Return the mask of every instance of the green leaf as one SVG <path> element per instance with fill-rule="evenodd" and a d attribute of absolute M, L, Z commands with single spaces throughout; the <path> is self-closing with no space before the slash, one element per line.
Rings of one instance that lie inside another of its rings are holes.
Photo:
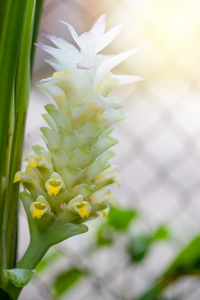
<path fill-rule="evenodd" d="M 129 239 L 128 247 L 127 249 L 131 259 L 131 262 L 134 263 L 141 261 L 147 254 L 152 244 L 160 240 L 166 239 L 169 237 L 169 233 L 165 227 L 161 226 L 154 232 L 156 233 L 145 233 L 135 236 L 131 236 Z"/>
<path fill-rule="evenodd" d="M 53 284 L 53 288 L 56 296 L 58 297 L 63 295 L 66 292 L 82 278 L 85 272 L 82 270 L 75 268 L 71 268 L 64 272 L 59 275 L 56 279 Z"/>
<path fill-rule="evenodd" d="M 130 223 L 135 216 L 137 215 L 135 211 L 131 209 L 127 209 L 115 208 L 111 207 L 108 216 L 108 224 L 110 225 L 117 230 L 124 231 L 129 227 Z"/>
<path fill-rule="evenodd" d="M 1 288 L 0 289 L 0 299 L 5 300 L 11 300 L 11 299 L 6 291 Z"/>
<path fill-rule="evenodd" d="M 115 231 L 114 228 L 105 223 L 100 227 L 96 233 L 97 235 L 97 245 L 101 247 L 102 246 L 111 245 L 113 243 L 115 235 Z"/>
<path fill-rule="evenodd" d="M 38 264 L 35 269 L 37 273 L 37 274 L 43 271 L 50 266 L 58 259 L 62 256 L 62 251 L 60 250 L 54 250 L 49 253 L 47 253 L 44 257 Z"/>
<path fill-rule="evenodd" d="M 146 235 L 138 235 L 140 236 L 132 237 L 130 238 L 128 246 L 128 249 L 127 249 L 130 256 L 131 262 L 134 263 L 141 261 L 144 258 L 148 251 L 151 243 L 151 239 L 150 236 Z"/>
<path fill-rule="evenodd" d="M 152 239 L 157 240 L 161 240 L 168 239 L 169 237 L 169 233 L 167 229 L 165 227 L 161 226 L 162 227 L 159 227 L 152 238 Z"/>
<path fill-rule="evenodd" d="M 28 284 L 32 277 L 36 272 L 35 270 L 27 269 L 11 269 L 9 270 L 4 270 L 6 273 L 8 277 L 14 286 L 15 285 L 17 287 L 22 287 Z"/>
<path fill-rule="evenodd" d="M 168 287 L 168 285 L 175 281 L 181 277 L 187 275 L 200 275 L 200 236 L 197 236 L 187 247 L 180 252 L 171 264 L 163 274 L 161 274 L 160 279 L 155 284 L 155 285 L 150 287 L 147 292 L 146 292 L 141 296 L 136 300 L 152 300 L 159 299 L 159 295 L 161 294 L 164 289 Z"/>
<path fill-rule="evenodd" d="M 164 274 L 164 278 L 175 277 L 176 277 L 188 274 L 196 274 L 200 275 L 200 236 L 198 236 L 183 250 L 181 252 L 168 268 Z"/>
<path fill-rule="evenodd" d="M 31 57 L 30 61 L 31 63 L 31 72 L 32 74 L 32 70 L 33 64 L 35 51 L 35 47 L 34 43 L 36 42 L 38 33 L 39 26 L 40 22 L 41 12 L 42 12 L 43 0 L 37 0 L 36 3 L 35 16 L 33 32 L 32 38 L 32 42 Z"/>
<path fill-rule="evenodd" d="M 160 297 L 162 296 L 159 296 L 159 294 L 161 290 L 158 286 L 155 286 L 153 287 L 140 297 L 135 300 L 163 300 L 165 299 Z"/>
<path fill-rule="evenodd" d="M 21 17 L 24 21 L 23 29 L 20 48 L 18 59 L 14 89 L 14 93 L 15 95 L 14 100 L 15 104 L 14 109 L 14 127 L 11 150 L 10 156 L 9 177 L 8 185 L 7 190 L 7 200 L 6 198 L 8 216 L 6 216 L 7 220 L 9 217 L 9 225 L 6 232 L 7 246 L 6 246 L 8 262 L 7 267 L 5 267 L 9 269 L 15 266 L 15 262 L 12 257 L 16 256 L 16 246 L 17 225 L 18 219 L 17 221 L 18 216 L 16 212 L 18 208 L 18 201 L 19 185 L 17 184 L 13 185 L 13 180 L 15 172 L 20 169 L 23 145 L 26 117 L 29 99 L 30 71 L 30 54 L 35 7 L 36 0 L 30 0 L 26 2 L 26 8 L 22 13 Z M 15 25 L 19 23 L 17 19 L 14 25 L 19 30 L 18 26 Z M 20 10 L 20 6 L 16 8 Z M 20 3 L 21 6 L 21 0 Z"/>

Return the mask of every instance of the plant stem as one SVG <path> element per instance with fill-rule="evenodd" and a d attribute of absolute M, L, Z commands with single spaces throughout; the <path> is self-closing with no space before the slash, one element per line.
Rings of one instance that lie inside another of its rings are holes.
<path fill-rule="evenodd" d="M 11 110 L 13 106 L 14 85 L 17 65 L 22 33 L 24 22 L 24 14 L 28 0 L 8 0 L 2 2 L 4 15 L 1 32 L 0 63 L 0 88 L 1 92 L 0 115 L 0 191 L 0 265 L 0 285 L 4 287 L 6 286 L 5 278 L 2 269 L 7 267 L 6 238 L 7 238 L 6 234 L 7 214 L 5 214 L 7 202 L 5 197 L 7 192 L 7 166 L 5 165 L 8 161 L 7 157 L 10 157 L 10 152 L 8 151 L 8 124 L 14 122 L 10 120 Z"/>
<path fill-rule="evenodd" d="M 35 268 L 38 263 L 42 258 L 50 247 L 45 241 L 47 241 L 46 236 L 41 234 L 36 238 L 31 240 L 28 248 L 24 255 L 17 265 L 16 268 L 21 269 L 29 269 L 31 270 Z M 10 297 L 15 300 L 16 299 L 17 299 L 22 289 L 22 288 L 15 287 L 10 281 L 7 288 Z"/>
<path fill-rule="evenodd" d="M 29 95 L 30 75 L 30 55 L 32 40 L 33 23 L 34 23 L 35 6 L 36 0 L 28 0 L 25 15 L 25 19 L 22 38 L 18 65 L 16 77 L 15 102 L 15 120 L 14 129 L 11 152 L 8 187 L 7 199 L 6 208 L 7 206 L 6 214 L 7 212 L 6 221 L 7 219 L 6 233 L 6 237 L 7 241 L 6 245 L 7 253 L 7 268 L 12 268 L 15 266 L 17 245 L 17 234 L 18 214 L 15 212 L 18 212 L 18 184 L 13 185 L 13 178 L 16 171 L 20 169 L 23 146 L 24 134 L 27 110 L 28 106 Z"/>
<path fill-rule="evenodd" d="M 24 255 L 19 262 L 16 267 L 17 268 L 34 269 L 38 263 L 42 258 L 47 251 L 50 246 L 44 241 L 47 240 L 45 235 L 41 235 L 36 238 L 38 239 L 31 240 L 29 246 Z"/>

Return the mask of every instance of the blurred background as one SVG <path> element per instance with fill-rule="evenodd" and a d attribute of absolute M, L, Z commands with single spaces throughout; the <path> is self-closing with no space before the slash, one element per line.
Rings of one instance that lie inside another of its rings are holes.
<path fill-rule="evenodd" d="M 62 296 L 61 299 L 79 300 L 83 299 L 100 300 L 135 299 L 144 292 L 153 281 L 159 277 L 180 250 L 199 234 L 200 224 L 200 33 L 200 0 L 55 0 L 45 0 L 40 27 L 40 33 L 50 33 L 73 42 L 66 26 L 60 23 L 60 19 L 70 23 L 76 30 L 78 34 L 88 31 L 101 14 L 106 13 L 107 30 L 122 22 L 123 26 L 121 33 L 103 52 L 107 54 L 117 53 L 146 44 L 145 48 L 118 66 L 113 72 L 119 74 L 133 74 L 143 77 L 144 81 L 124 87 L 115 91 L 124 101 L 123 111 L 128 119 L 116 125 L 113 135 L 120 142 L 112 149 L 116 154 L 111 163 L 118 165 L 118 171 L 122 180 L 121 189 L 114 187 L 118 206 L 139 211 L 140 217 L 133 227 L 138 233 L 148 230 L 155 231 L 158 226 L 165 226 L 171 234 L 169 242 L 161 241 L 152 247 L 139 265 L 129 266 L 124 248 L 126 241 L 124 235 L 119 235 L 112 247 L 106 247 L 87 256 L 87 252 L 95 231 L 101 221 L 88 223 L 91 232 L 79 237 L 74 237 L 58 246 L 65 254 L 48 270 L 46 275 L 30 283 L 22 292 L 19 300 L 46 299 L 54 299 L 49 290 L 54 276 L 71 264 L 88 266 L 96 272 L 98 285 L 91 280 L 83 279 Z M 38 81 L 51 75 L 53 71 L 44 61 L 48 54 L 37 48 L 36 53 L 25 140 L 25 152 L 30 151 L 33 144 L 42 143 L 41 134 L 38 128 L 45 124 L 41 116 L 44 111 L 44 105 L 53 101 L 38 86 Z M 166 290 L 165 299 L 200 300 L 200 282 L 198 278 L 184 277 Z M 23 231 L 27 227 L 26 218 L 21 207 L 21 219 L 20 244 L 19 255 L 22 255 L 28 244 L 29 238 Z M 50 43 L 42 37 L 38 36 L 38 43 Z M 109 271 L 109 281 L 104 274 Z"/>

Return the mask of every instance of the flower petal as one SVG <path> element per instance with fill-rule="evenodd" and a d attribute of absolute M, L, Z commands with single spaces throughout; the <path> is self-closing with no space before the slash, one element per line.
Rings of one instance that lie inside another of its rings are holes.
<path fill-rule="evenodd" d="M 126 51 L 117 55 L 111 57 L 100 65 L 97 71 L 95 83 L 95 87 L 97 88 L 104 77 L 107 73 L 123 61 L 127 58 L 134 54 L 143 48 L 145 47 L 143 46 L 140 47 Z"/>
<path fill-rule="evenodd" d="M 45 59 L 45 63 L 46 61 L 51 67 L 57 71 L 64 72 L 65 70 L 64 66 L 59 62 L 58 61 L 57 59 L 51 58 L 47 58 L 49 59 Z"/>
<path fill-rule="evenodd" d="M 78 50 L 75 46 L 61 38 L 57 37 L 53 35 L 42 33 L 44 34 L 40 34 L 44 37 L 48 39 L 53 43 L 59 48 L 65 50 L 67 50 L 73 53 L 73 54 L 78 56 L 79 55 L 79 51 Z"/>
<path fill-rule="evenodd" d="M 69 70 L 73 72 L 74 71 L 76 71 L 76 65 L 74 61 L 75 58 L 73 57 L 71 52 L 67 50 L 59 49 L 49 46 L 41 44 L 35 44 L 43 50 L 47 52 L 53 56 L 57 60 L 62 64 L 64 65 L 64 68 Z"/>
<path fill-rule="evenodd" d="M 101 204 L 106 205 L 110 205 L 115 206 L 115 197 L 113 193 L 111 193 L 111 189 L 108 187 L 104 187 L 95 192 L 89 197 L 90 201 Z"/>
<path fill-rule="evenodd" d="M 70 32 L 72 37 L 77 44 L 78 46 L 79 44 L 79 38 L 75 30 L 71 25 L 64 21 L 60 20 L 60 22 L 66 25 L 67 25 L 68 28 Z"/>
<path fill-rule="evenodd" d="M 105 48 L 106 46 L 112 42 L 119 33 L 121 30 L 122 24 L 119 24 L 107 32 L 101 37 L 97 47 L 96 52 L 98 52 Z"/>
<path fill-rule="evenodd" d="M 106 76 L 105 80 L 104 78 L 99 88 L 98 89 L 99 93 L 100 93 L 104 96 L 106 96 L 114 89 L 123 85 L 130 84 L 134 82 L 141 81 L 144 79 L 140 77 L 133 75 L 117 75 L 111 74 L 111 76 Z"/>
<path fill-rule="evenodd" d="M 105 21 L 105 14 L 104 14 L 100 16 L 93 26 L 89 31 L 90 32 L 94 34 L 98 37 L 102 36 L 105 31 L 106 22 Z"/>

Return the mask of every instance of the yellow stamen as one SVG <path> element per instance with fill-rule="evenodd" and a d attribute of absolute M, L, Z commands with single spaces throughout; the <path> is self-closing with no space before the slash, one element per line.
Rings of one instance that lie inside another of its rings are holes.
<path fill-rule="evenodd" d="M 37 166 L 38 164 L 38 162 L 32 162 L 34 163 L 30 163 L 27 167 L 27 169 L 31 169 Z"/>
<path fill-rule="evenodd" d="M 39 219 L 42 215 L 41 211 L 42 213 L 42 211 L 38 209 L 36 209 L 32 216 L 34 218 L 35 218 Z"/>
<path fill-rule="evenodd" d="M 56 196 L 57 195 L 59 191 L 58 187 L 53 186 L 52 185 L 48 191 L 49 196 L 53 195 Z"/>
<path fill-rule="evenodd" d="M 83 205 L 81 208 L 77 207 L 79 215 L 83 218 L 85 218 L 86 216 L 86 219 L 89 215 L 89 213 L 84 207 Z"/>
<path fill-rule="evenodd" d="M 35 202 L 31 203 L 30 210 L 32 214 L 32 217 L 35 218 L 39 219 L 40 218 L 47 212 L 50 212 L 50 206 L 49 204 L 43 196 L 38 196 L 37 200 Z"/>
<path fill-rule="evenodd" d="M 61 189 L 62 188 L 65 186 L 63 181 L 59 174 L 57 173 L 53 173 L 50 178 L 50 179 L 46 181 L 45 186 L 50 197 L 52 195 L 56 196 L 59 192 Z"/>
<path fill-rule="evenodd" d="M 19 182 L 21 179 L 20 177 L 16 177 L 13 181 L 13 183 Z"/>

